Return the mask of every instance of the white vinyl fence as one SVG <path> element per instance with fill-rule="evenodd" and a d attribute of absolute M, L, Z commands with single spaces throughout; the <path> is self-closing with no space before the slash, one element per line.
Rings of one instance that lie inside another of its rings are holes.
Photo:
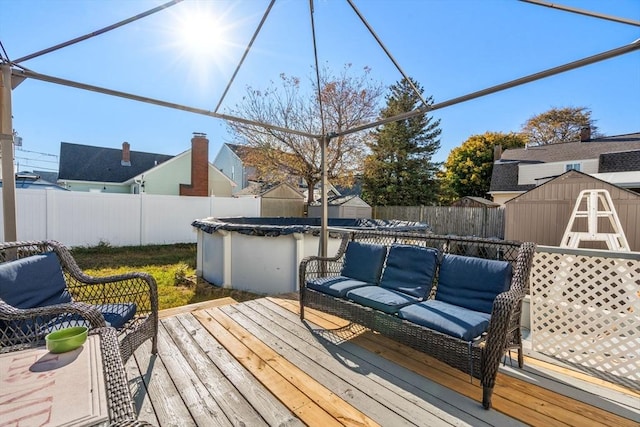
<path fill-rule="evenodd" d="M 96 193 L 49 190 L 16 189 L 17 223 L 17 240 L 56 240 L 68 246 L 94 246 L 103 241 L 113 246 L 128 246 L 152 244 L 195 243 L 197 239 L 196 230 L 191 226 L 192 220 L 210 217 L 260 216 L 260 198 L 197 197 L 133 194 Z M 0 210 L 0 219 L 3 225 L 0 229 L 0 236 L 4 242 L 4 221 L 2 208 Z M 0 207 L 2 204 L 2 191 L 0 187 Z"/>

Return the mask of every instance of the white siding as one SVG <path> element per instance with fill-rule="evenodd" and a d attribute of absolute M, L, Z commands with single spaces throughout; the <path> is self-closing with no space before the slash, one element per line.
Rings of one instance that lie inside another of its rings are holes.
<path fill-rule="evenodd" d="M 589 159 L 585 160 L 580 160 L 557 162 L 530 164 L 519 164 L 518 181 L 518 185 L 534 185 L 544 183 L 539 179 L 553 177 L 563 174 L 567 171 L 566 166 L 569 164 L 579 164 L 580 168 L 579 171 L 589 174 L 598 172 L 598 159 Z"/>

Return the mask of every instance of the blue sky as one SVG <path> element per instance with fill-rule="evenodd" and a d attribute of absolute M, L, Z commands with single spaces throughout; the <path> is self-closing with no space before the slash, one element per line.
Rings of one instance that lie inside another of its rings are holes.
<path fill-rule="evenodd" d="M 356 6 L 406 73 L 417 80 L 437 103 L 625 45 L 640 38 L 640 28 L 516 1 L 496 0 L 353 0 Z M 165 10 L 105 34 L 21 63 L 35 72 L 194 107 L 214 110 L 269 2 L 265 0 L 222 0 L 203 2 L 187 0 Z M 207 132 L 210 142 L 210 157 L 212 161 L 223 142 L 231 142 L 223 120 L 34 80 L 26 80 L 12 92 L 13 126 L 23 140 L 23 151 L 16 151 L 21 170 L 55 169 L 61 141 L 119 149 L 126 140 L 133 150 L 175 155 L 189 149 L 192 132 Z M 451 150 L 471 136 L 489 131 L 518 131 L 528 118 L 554 107 L 583 106 L 591 109 L 601 133 L 615 135 L 640 131 L 640 50 L 635 52 L 434 112 L 441 121 L 441 148 L 433 160 L 444 161 Z M 11 60 L 102 28 L 162 4 L 165 0 L 0 0 L 0 39 Z M 283 73 L 307 79 L 313 60 L 308 0 L 278 0 L 220 109 L 233 108 L 249 85 L 260 89 Z M 345 0 L 315 0 L 315 14 L 319 60 L 337 71 L 349 62 L 354 70 L 371 67 L 373 77 L 387 85 L 400 80 L 401 76 Z M 564 0 L 555 3 L 640 21 L 640 0 Z M 204 47 L 188 41 L 188 29 L 203 28 L 195 21 L 209 16 L 217 22 L 204 26 L 218 29 L 212 44 Z"/>

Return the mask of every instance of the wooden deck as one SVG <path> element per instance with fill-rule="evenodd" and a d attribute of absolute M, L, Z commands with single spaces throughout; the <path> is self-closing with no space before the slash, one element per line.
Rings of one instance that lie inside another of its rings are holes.
<path fill-rule="evenodd" d="M 264 298 L 244 303 L 234 303 L 230 299 L 165 312 L 161 315 L 158 356 L 150 357 L 150 342 L 140 348 L 127 364 L 128 375 L 140 418 L 159 426 L 262 426 L 327 426 L 338 425 L 427 426 L 496 425 L 585 426 L 589 425 L 636 426 L 640 424 L 640 394 L 528 357 L 524 370 L 504 367 L 499 375 L 493 398 L 494 409 L 486 412 L 481 405 L 482 389 L 476 380 L 429 357 L 343 320 L 309 309 L 304 323 L 299 320 L 297 301 L 284 298 Z"/>

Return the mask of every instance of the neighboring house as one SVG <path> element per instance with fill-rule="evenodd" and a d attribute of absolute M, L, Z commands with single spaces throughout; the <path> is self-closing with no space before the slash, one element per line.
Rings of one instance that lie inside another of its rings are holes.
<path fill-rule="evenodd" d="M 256 148 L 245 145 L 241 145 L 228 143 L 224 143 L 215 158 L 213 163 L 216 167 L 236 184 L 234 191 L 235 194 L 251 185 L 252 182 L 268 180 L 258 175 L 255 167 L 248 166 L 248 158 Z M 298 177 L 287 175 L 286 180 L 294 186 L 299 185 L 301 188 L 304 184 L 304 181 Z M 286 156 L 288 154 L 281 153 Z"/>
<path fill-rule="evenodd" d="M 274 184 L 267 184 L 251 181 L 247 187 L 235 194 L 238 198 L 247 196 L 260 197 L 261 201 L 261 217 L 304 217 L 305 196 L 290 184 L 286 183 Z"/>
<path fill-rule="evenodd" d="M 192 148 L 176 156 L 131 151 L 129 142 L 123 142 L 122 150 L 61 142 L 58 183 L 72 191 L 123 193 L 145 193 L 149 194 L 228 197 L 232 195 L 235 184 L 208 161 L 208 141 L 204 134 L 195 134 L 191 141 Z"/>
<path fill-rule="evenodd" d="M 65 191 L 65 189 L 54 183 L 44 179 L 38 174 L 33 173 L 29 172 L 20 172 L 15 174 L 15 188 L 26 189 L 60 190 Z M 0 188 L 2 188 L 2 180 L 0 180 Z"/>
<path fill-rule="evenodd" d="M 581 141 L 505 150 L 502 154 L 498 149 L 494 163 L 489 193 L 495 202 L 503 205 L 507 201 L 570 170 L 576 170 L 629 190 L 640 192 L 640 133 L 636 133 L 591 139 L 588 132 L 582 134 Z"/>
<path fill-rule="evenodd" d="M 363 218 L 370 219 L 372 216 L 372 207 L 368 204 L 357 195 L 350 195 L 346 196 L 338 195 L 337 196 L 329 197 L 327 202 L 328 206 L 327 208 L 328 218 Z M 316 202 L 308 207 L 308 217 L 321 217 L 322 207 L 318 202 Z"/>
<path fill-rule="evenodd" d="M 247 151 L 253 149 L 250 147 L 228 143 L 223 143 L 212 164 L 236 184 L 234 188 L 234 194 L 249 186 L 250 181 L 256 179 L 256 173 L 255 168 L 245 165 L 244 159 Z"/>

